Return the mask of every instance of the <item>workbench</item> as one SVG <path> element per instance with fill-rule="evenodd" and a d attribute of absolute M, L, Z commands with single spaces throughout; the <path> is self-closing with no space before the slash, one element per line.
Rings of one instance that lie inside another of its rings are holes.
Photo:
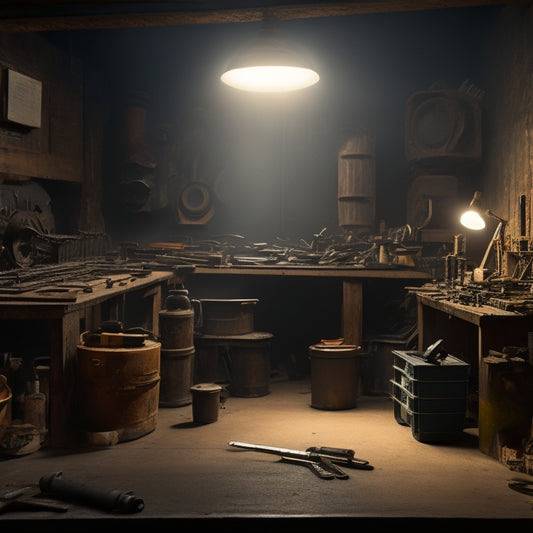
<path fill-rule="evenodd" d="M 253 265 L 255 266 L 196 266 L 194 276 L 234 277 L 243 276 L 257 276 L 277 278 L 313 278 L 317 279 L 335 278 L 342 281 L 342 298 L 341 331 L 345 344 L 358 346 L 362 343 L 363 335 L 364 282 L 368 280 L 426 280 L 431 279 L 430 274 L 409 269 L 395 268 L 382 268 L 374 269 L 347 267 L 300 266 Z"/>
<path fill-rule="evenodd" d="M 528 346 L 528 332 L 533 331 L 533 314 L 523 313 L 501 309 L 487 305 L 469 305 L 452 301 L 444 298 L 442 292 L 413 288 L 417 299 L 418 319 L 418 350 L 424 350 L 438 339 L 444 339 L 443 348 L 450 354 L 470 364 L 470 391 L 478 402 L 480 393 L 486 388 L 487 383 L 482 383 L 480 368 L 483 358 L 488 356 L 490 349 L 500 353 L 503 348 L 511 346 L 518 347 Z M 479 406 L 471 406 L 469 414 L 476 424 L 480 418 Z"/>
<path fill-rule="evenodd" d="M 47 445 L 54 447 L 66 446 L 72 443 L 75 411 L 75 395 L 77 346 L 80 342 L 80 334 L 86 331 L 95 329 L 105 320 L 121 320 L 125 327 L 138 327 L 141 320 L 143 326 L 158 335 L 158 314 L 161 309 L 163 290 L 175 273 L 170 271 L 148 271 L 144 274 L 132 275 L 122 275 L 113 282 L 109 281 L 92 286 L 90 291 L 73 289 L 72 285 L 66 292 L 58 290 L 55 298 L 53 288 L 38 295 L 27 296 L 20 294 L 10 297 L 4 295 L 0 301 L 0 320 L 9 322 L 14 321 L 44 321 L 49 324 L 50 336 L 50 382 L 48 434 Z"/>

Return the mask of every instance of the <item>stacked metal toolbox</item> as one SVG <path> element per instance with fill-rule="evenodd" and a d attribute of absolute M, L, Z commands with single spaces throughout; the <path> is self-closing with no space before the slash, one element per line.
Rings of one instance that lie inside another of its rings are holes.
<path fill-rule="evenodd" d="M 393 376 L 391 380 L 394 415 L 397 422 L 402 425 L 410 426 L 414 438 L 419 441 L 429 443 L 448 442 L 459 439 L 464 428 L 470 365 L 450 355 L 437 364 L 426 361 L 423 356 L 424 352 L 393 350 Z"/>

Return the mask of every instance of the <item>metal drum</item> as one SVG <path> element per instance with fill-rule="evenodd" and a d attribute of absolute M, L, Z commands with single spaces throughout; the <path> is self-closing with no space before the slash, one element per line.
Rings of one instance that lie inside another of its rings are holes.
<path fill-rule="evenodd" d="M 140 346 L 108 345 L 110 346 L 80 344 L 77 348 L 78 356 L 78 381 L 77 385 L 79 417 L 81 428 L 88 432 L 117 432 L 119 441 L 136 439 L 154 430 L 157 426 L 160 379 L 160 343 L 146 338 Z"/>
<path fill-rule="evenodd" d="M 230 380 L 229 391 L 231 395 L 239 397 L 258 397 L 270 394 L 270 349 L 272 334 L 264 332 L 255 332 L 251 334 L 243 336 L 239 339 L 232 338 L 229 344 L 229 350 L 231 365 L 230 372 L 231 376 Z"/>
<path fill-rule="evenodd" d="M 194 345 L 185 348 L 177 349 L 173 349 L 161 348 L 161 378 L 159 402 L 160 407 L 178 407 L 188 405 L 192 402 L 190 388 L 193 382 L 194 362 L 195 349 Z"/>
<path fill-rule="evenodd" d="M 218 419 L 218 415 L 220 407 L 220 396 L 222 387 L 214 383 L 200 383 L 191 387 L 192 399 L 193 422 L 197 424 L 206 424 L 216 422 Z"/>
<path fill-rule="evenodd" d="M 311 363 L 311 407 L 326 410 L 335 410 L 350 409 L 356 407 L 358 393 L 359 373 L 359 355 L 360 347 L 352 345 L 335 345 L 318 344 L 309 346 L 309 355 Z"/>
<path fill-rule="evenodd" d="M 228 336 L 248 334 L 254 332 L 254 311 L 259 299 L 201 299 L 202 319 L 202 333 L 206 335 Z"/>
<path fill-rule="evenodd" d="M 195 314 L 192 309 L 179 309 L 175 310 L 164 310 L 159 312 L 159 326 L 160 340 L 163 347 L 167 349 L 186 349 L 194 346 L 194 326 Z"/>

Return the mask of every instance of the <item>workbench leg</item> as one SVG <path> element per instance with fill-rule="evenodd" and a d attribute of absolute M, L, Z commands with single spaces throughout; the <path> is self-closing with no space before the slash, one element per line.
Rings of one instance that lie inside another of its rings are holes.
<path fill-rule="evenodd" d="M 363 338 L 363 285 L 362 281 L 344 279 L 343 284 L 342 317 L 342 334 L 345 344 L 360 346 Z"/>
<path fill-rule="evenodd" d="M 151 299 L 150 306 L 150 315 L 149 320 L 150 324 L 148 326 L 156 337 L 160 336 L 159 335 L 159 314 L 162 309 L 162 285 L 157 285 L 144 293 L 143 296 L 146 299 Z"/>
<path fill-rule="evenodd" d="M 424 308 L 421 302 L 419 300 L 417 303 L 417 330 L 418 344 L 417 348 L 420 352 L 424 350 Z"/>
<path fill-rule="evenodd" d="M 74 439 L 73 424 L 76 402 L 75 396 L 77 347 L 79 343 L 80 316 L 79 312 L 66 313 L 62 318 L 51 319 L 51 345 L 49 411 L 48 444 L 52 447 L 60 447 L 71 443 Z"/>

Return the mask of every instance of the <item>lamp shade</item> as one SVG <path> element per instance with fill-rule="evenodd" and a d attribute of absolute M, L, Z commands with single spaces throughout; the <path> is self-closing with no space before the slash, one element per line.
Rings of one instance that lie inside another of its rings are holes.
<path fill-rule="evenodd" d="M 486 224 L 484 220 L 476 209 L 470 209 L 461 215 L 460 220 L 461 224 L 467 228 L 473 230 L 480 230 L 484 229 Z"/>
<path fill-rule="evenodd" d="M 221 81 L 231 87 L 246 91 L 269 93 L 278 93 L 299 90 L 309 87 L 317 83 L 320 79 L 317 73 L 294 46 L 282 41 L 270 21 L 265 21 L 263 25 L 259 36 L 254 44 L 237 56 L 222 75 Z"/>
<path fill-rule="evenodd" d="M 461 215 L 460 219 L 460 223 L 465 227 L 472 230 L 481 230 L 485 228 L 486 224 L 479 207 L 481 198 L 481 191 L 476 191 L 471 201 L 468 209 Z"/>

